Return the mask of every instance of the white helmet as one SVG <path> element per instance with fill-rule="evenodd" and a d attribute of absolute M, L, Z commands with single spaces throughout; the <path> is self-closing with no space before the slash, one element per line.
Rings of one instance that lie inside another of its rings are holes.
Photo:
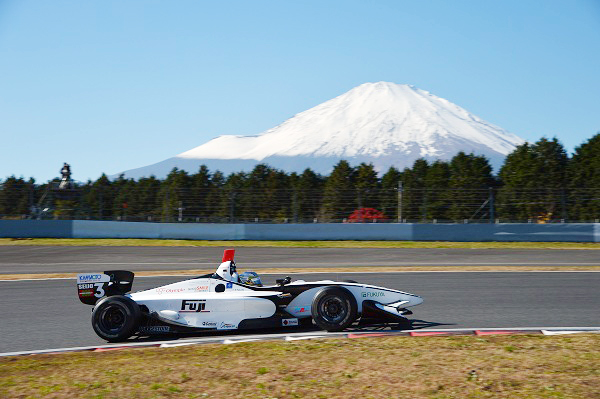
<path fill-rule="evenodd" d="M 216 272 L 216 274 L 227 281 L 239 282 L 238 272 L 237 274 L 235 263 L 232 261 L 226 261 L 221 263 Z"/>

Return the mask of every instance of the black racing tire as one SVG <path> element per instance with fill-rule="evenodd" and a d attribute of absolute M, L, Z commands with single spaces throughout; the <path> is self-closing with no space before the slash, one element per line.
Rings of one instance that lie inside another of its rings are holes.
<path fill-rule="evenodd" d="M 329 286 L 323 288 L 317 293 L 313 299 L 311 309 L 312 318 L 319 328 L 329 331 L 342 331 L 353 323 L 357 317 L 358 307 L 354 296 L 346 289 L 342 287 Z"/>
<path fill-rule="evenodd" d="M 94 330 L 99 337 L 110 342 L 117 342 L 126 340 L 134 334 L 137 330 L 141 314 L 140 308 L 136 302 L 129 298 L 121 295 L 116 295 L 103 298 L 95 306 L 92 313 L 92 325 Z"/>

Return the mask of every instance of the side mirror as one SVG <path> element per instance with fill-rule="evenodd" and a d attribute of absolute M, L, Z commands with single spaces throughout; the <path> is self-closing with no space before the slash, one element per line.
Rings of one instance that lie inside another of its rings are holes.
<path fill-rule="evenodd" d="M 290 276 L 286 276 L 284 279 L 277 279 L 276 282 L 277 285 L 282 286 L 289 284 L 291 282 L 291 278 Z"/>

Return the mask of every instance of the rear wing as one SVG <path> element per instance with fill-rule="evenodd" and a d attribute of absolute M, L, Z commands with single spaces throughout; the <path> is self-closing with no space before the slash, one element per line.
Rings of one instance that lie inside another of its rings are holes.
<path fill-rule="evenodd" d="M 123 295 L 131 290 L 134 278 L 134 273 L 129 271 L 119 270 L 114 270 L 101 273 L 86 273 L 77 275 L 77 283 L 78 297 L 83 304 L 94 305 L 100 299 L 106 296 L 117 295 Z"/>

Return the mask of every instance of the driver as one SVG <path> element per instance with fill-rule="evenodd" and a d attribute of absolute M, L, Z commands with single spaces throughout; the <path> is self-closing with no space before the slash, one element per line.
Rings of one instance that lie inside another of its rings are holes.
<path fill-rule="evenodd" d="M 234 261 L 224 261 L 218 268 L 216 273 L 218 277 L 224 280 L 234 282 L 238 282 L 247 285 L 253 286 L 257 286 L 262 287 L 262 282 L 260 276 L 256 272 L 248 271 L 238 275 L 237 271 L 236 266 Z"/>
<path fill-rule="evenodd" d="M 239 275 L 239 282 L 246 285 L 262 287 L 262 282 L 259 275 L 255 272 L 251 271 L 247 271 Z"/>

